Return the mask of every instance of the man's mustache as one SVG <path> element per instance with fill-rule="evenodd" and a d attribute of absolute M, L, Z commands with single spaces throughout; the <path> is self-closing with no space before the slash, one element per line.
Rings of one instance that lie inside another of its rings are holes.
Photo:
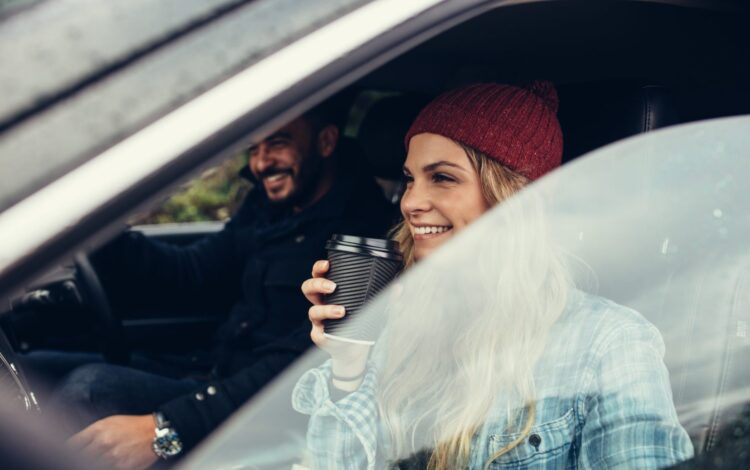
<path fill-rule="evenodd" d="M 279 168 L 273 167 L 275 168 L 269 168 L 261 172 L 256 177 L 261 180 L 278 174 L 287 174 L 292 175 L 293 173 L 290 168 Z"/>

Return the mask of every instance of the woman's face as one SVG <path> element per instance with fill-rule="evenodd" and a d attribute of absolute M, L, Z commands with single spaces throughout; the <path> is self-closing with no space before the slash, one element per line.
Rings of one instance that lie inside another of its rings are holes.
<path fill-rule="evenodd" d="M 404 170 L 407 186 L 401 201 L 401 212 L 414 240 L 414 259 L 418 260 L 426 256 L 455 234 L 484 213 L 489 207 L 482 194 L 479 177 L 463 149 L 451 139 L 432 133 L 422 133 L 411 138 Z"/>

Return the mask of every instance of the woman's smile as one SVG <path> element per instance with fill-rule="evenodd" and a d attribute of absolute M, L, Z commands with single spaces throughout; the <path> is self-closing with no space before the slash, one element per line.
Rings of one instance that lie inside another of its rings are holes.
<path fill-rule="evenodd" d="M 411 228 L 412 234 L 414 241 L 427 240 L 441 237 L 450 236 L 452 228 L 452 225 L 421 225 L 417 226 L 413 225 Z"/>

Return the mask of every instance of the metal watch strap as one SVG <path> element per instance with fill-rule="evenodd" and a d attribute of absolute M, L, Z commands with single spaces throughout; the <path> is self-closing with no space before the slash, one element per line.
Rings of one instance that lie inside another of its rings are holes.
<path fill-rule="evenodd" d="M 175 430 L 171 428 L 170 422 L 166 418 L 161 412 L 154 412 L 153 415 L 155 423 L 155 436 L 152 445 L 153 450 L 157 456 L 163 459 L 171 459 L 182 452 L 182 444 L 180 439 Z"/>
<path fill-rule="evenodd" d="M 153 413 L 153 415 L 155 422 L 155 426 L 157 430 L 158 430 L 170 427 L 170 423 L 166 418 L 163 413 L 157 411 Z"/>

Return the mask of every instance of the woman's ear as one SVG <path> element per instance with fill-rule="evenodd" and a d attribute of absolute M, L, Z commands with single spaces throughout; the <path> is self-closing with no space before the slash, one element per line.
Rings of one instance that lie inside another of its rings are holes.
<path fill-rule="evenodd" d="M 329 124 L 320 131 L 318 135 L 317 142 L 318 152 L 322 157 L 326 158 L 333 154 L 337 145 L 339 137 L 339 130 L 335 125 Z"/>

